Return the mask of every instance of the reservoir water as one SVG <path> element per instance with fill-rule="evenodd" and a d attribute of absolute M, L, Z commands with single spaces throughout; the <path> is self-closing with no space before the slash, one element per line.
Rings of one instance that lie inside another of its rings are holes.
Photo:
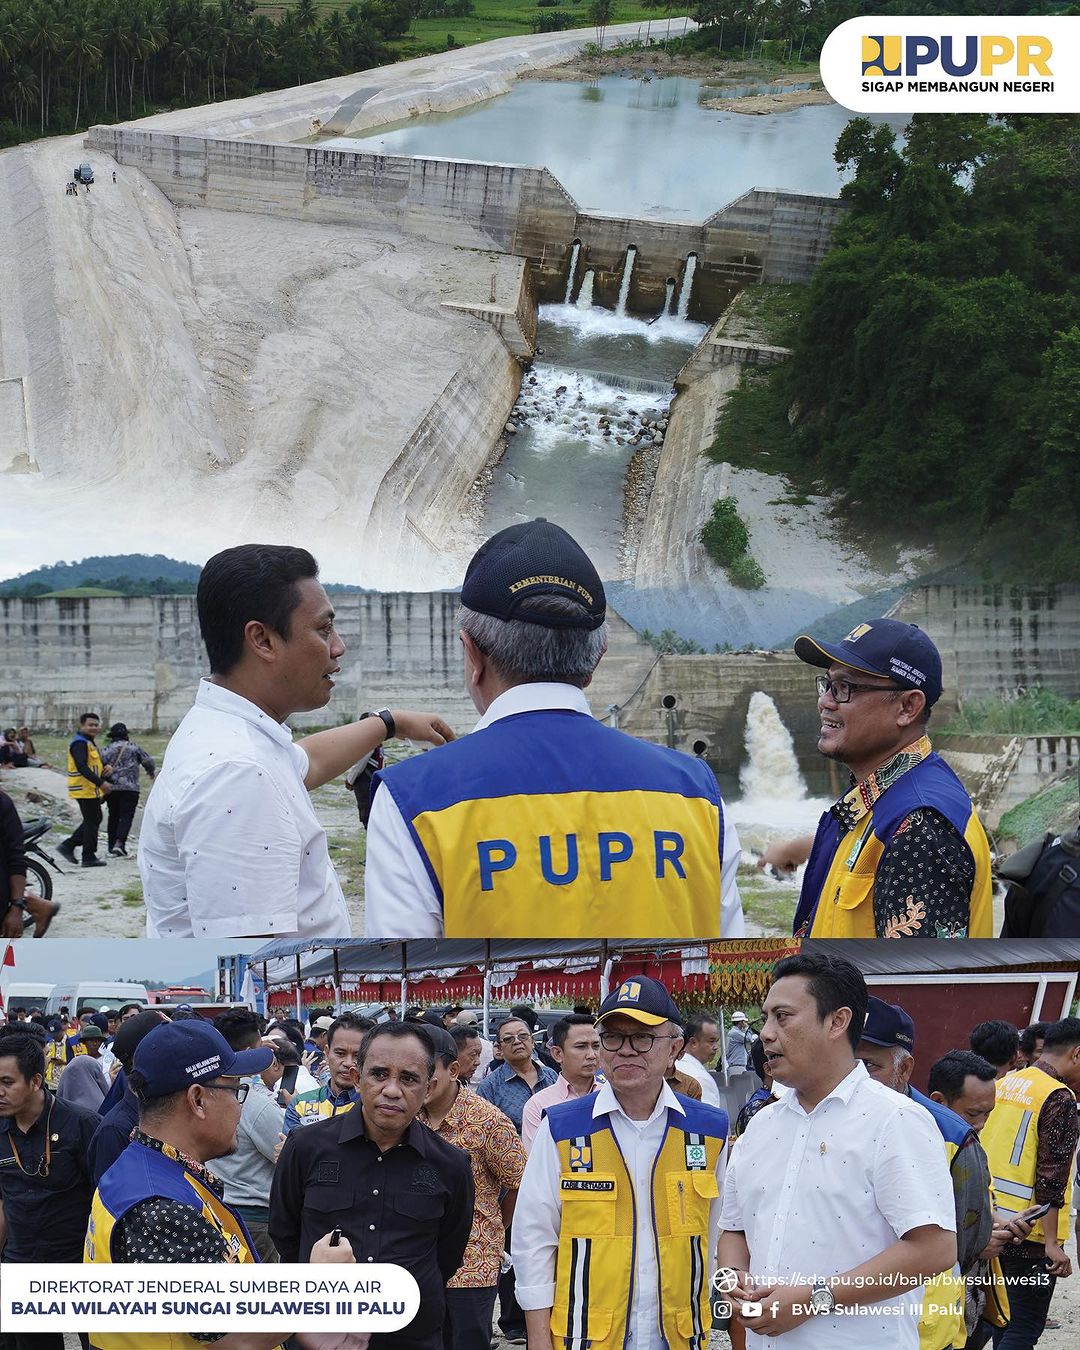
<path fill-rule="evenodd" d="M 547 167 L 584 208 L 619 215 L 700 221 L 754 187 L 836 195 L 843 180 L 831 156 L 837 139 L 852 114 L 837 105 L 815 105 L 767 115 L 749 115 L 708 109 L 700 99 L 722 95 L 722 89 L 678 76 L 644 81 L 611 74 L 590 83 L 518 80 L 507 94 L 452 113 L 427 115 L 351 137 L 319 140 L 319 145 L 402 155 L 443 157 Z M 900 130 L 906 117 L 877 118 Z"/>

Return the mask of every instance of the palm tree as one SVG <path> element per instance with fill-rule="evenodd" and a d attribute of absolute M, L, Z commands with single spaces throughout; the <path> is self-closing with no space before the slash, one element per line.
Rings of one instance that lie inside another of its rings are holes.
<path fill-rule="evenodd" d="M 73 15 L 70 25 L 67 47 L 68 57 L 75 61 L 77 78 L 77 97 L 73 131 L 78 129 L 86 67 L 96 67 L 102 59 L 102 49 L 100 45 L 100 35 L 93 26 L 86 12 Z"/>
<path fill-rule="evenodd" d="M 41 133 L 44 134 L 48 119 L 47 105 L 51 78 L 51 56 L 57 51 L 62 39 L 62 32 L 57 17 L 43 0 L 31 12 L 26 25 L 26 31 L 30 50 L 38 53 L 40 62 L 38 89 L 40 104 Z M 48 80 L 46 74 L 47 66 L 49 70 Z"/>
<path fill-rule="evenodd" d="M 14 71 L 8 86 L 16 111 L 16 125 L 21 128 L 24 124 L 25 114 L 38 92 L 37 79 L 33 71 L 28 66 L 18 66 Z"/>

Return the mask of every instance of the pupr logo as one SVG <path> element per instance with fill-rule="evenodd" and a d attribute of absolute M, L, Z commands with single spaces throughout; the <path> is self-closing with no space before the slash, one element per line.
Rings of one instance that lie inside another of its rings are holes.
<path fill-rule="evenodd" d="M 1049 60 L 1053 53 L 1053 43 L 1045 35 L 962 34 L 862 36 L 861 74 L 865 77 L 895 77 L 918 78 L 925 73 L 942 73 L 952 77 L 1009 75 L 1021 78 L 1036 76 L 1046 79 L 1054 78 Z"/>
<path fill-rule="evenodd" d="M 862 76 L 896 76 L 901 74 L 902 40 L 899 36 L 862 36 Z"/>

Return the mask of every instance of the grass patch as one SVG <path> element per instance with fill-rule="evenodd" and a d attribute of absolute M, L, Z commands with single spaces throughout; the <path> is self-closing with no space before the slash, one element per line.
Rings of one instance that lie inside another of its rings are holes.
<path fill-rule="evenodd" d="M 788 347 L 794 343 L 808 287 L 807 283 L 785 284 L 767 284 L 747 286 L 741 294 L 737 309 L 739 330 L 752 335 L 755 340 L 766 345 Z"/>
<path fill-rule="evenodd" d="M 362 888 L 366 855 L 366 833 L 357 820 L 355 830 L 345 834 L 328 834 L 328 847 L 333 857 L 333 862 L 345 890 L 357 890 Z"/>
<path fill-rule="evenodd" d="M 1080 734 L 1080 701 L 1071 701 L 1053 690 L 1037 688 L 1024 692 L 1015 698 L 971 700 L 943 730 L 954 734 L 997 734 L 1001 735 Z"/>
<path fill-rule="evenodd" d="M 1011 809 L 1002 816 L 997 832 L 999 839 L 1014 840 L 1018 846 L 1024 845 L 1049 831 L 1055 833 L 1075 828 L 1080 810 L 1075 776 L 1045 788 Z"/>
<path fill-rule="evenodd" d="M 140 907 L 145 903 L 141 883 L 133 883 L 119 892 L 117 897 L 122 905 L 129 907 Z"/>
<path fill-rule="evenodd" d="M 755 865 L 742 865 L 738 872 L 738 885 L 745 918 L 752 931 L 761 931 L 770 936 L 790 936 L 797 899 L 797 892 L 793 890 L 781 890 L 776 883 L 762 876 Z"/>
<path fill-rule="evenodd" d="M 797 438 L 788 420 L 788 401 L 783 392 L 778 369 L 765 370 L 749 367 L 744 370 L 739 386 L 726 397 L 717 420 L 714 440 L 705 453 L 716 463 L 728 462 L 737 467 L 752 468 L 766 472 L 794 476 L 802 469 Z"/>

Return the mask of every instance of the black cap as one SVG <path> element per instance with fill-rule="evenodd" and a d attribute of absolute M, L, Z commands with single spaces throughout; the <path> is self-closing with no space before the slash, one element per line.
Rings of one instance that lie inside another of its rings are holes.
<path fill-rule="evenodd" d="M 606 600 L 601 579 L 587 555 L 564 529 L 541 518 L 501 530 L 482 545 L 468 565 L 461 593 L 461 602 L 466 608 L 503 620 L 519 620 L 553 628 L 575 628 L 595 630 L 605 622 Z M 540 596 L 554 596 L 575 601 L 576 613 L 556 616 L 521 608 L 522 602 Z"/>
<path fill-rule="evenodd" d="M 602 1003 L 596 1018 L 598 1026 L 608 1016 L 620 1013 L 649 1026 L 656 1026 L 668 1021 L 681 1025 L 682 1018 L 667 989 L 658 981 L 648 976 L 638 975 L 624 980 Z"/>
<path fill-rule="evenodd" d="M 113 1054 L 126 1066 L 130 1066 L 137 1046 L 148 1033 L 167 1019 L 162 1012 L 152 1009 L 147 1009 L 127 1019 L 118 1029 L 112 1043 Z"/>
<path fill-rule="evenodd" d="M 915 1030 L 913 1020 L 901 1006 L 890 1004 L 874 996 L 869 996 L 866 1019 L 860 1039 L 885 1047 L 897 1046 L 909 1052 L 914 1050 Z"/>

